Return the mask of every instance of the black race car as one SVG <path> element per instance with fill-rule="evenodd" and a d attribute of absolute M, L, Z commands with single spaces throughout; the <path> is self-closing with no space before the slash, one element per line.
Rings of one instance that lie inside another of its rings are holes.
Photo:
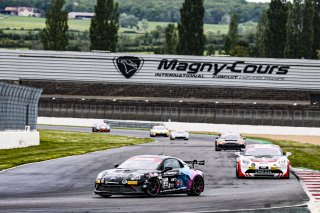
<path fill-rule="evenodd" d="M 247 139 L 243 137 L 239 134 L 231 133 L 227 133 L 229 134 L 221 134 L 215 141 L 215 149 L 216 151 L 227 150 L 238 150 L 245 149 L 246 145 L 246 141 L 244 140 Z"/>
<path fill-rule="evenodd" d="M 204 191 L 204 179 L 202 171 L 194 169 L 194 164 L 204 165 L 204 161 L 183 161 L 174 157 L 159 155 L 142 155 L 138 156 L 134 156 L 119 165 L 115 165 L 115 168 L 103 171 L 99 173 L 96 179 L 94 193 L 104 197 L 109 197 L 113 195 L 124 194 L 144 194 L 150 197 L 154 197 L 164 193 L 185 193 L 191 196 L 198 196 Z M 187 163 L 193 164 L 189 167 Z"/>

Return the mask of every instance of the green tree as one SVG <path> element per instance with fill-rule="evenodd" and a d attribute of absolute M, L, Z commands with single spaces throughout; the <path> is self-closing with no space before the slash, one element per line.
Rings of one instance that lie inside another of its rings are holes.
<path fill-rule="evenodd" d="M 41 40 L 44 48 L 46 50 L 66 50 L 67 47 L 69 42 L 68 41 L 68 16 L 66 11 L 63 11 L 64 0 L 51 0 L 51 5 L 49 9 L 47 10 L 46 15 L 46 25 L 42 32 L 42 36 Z"/>
<path fill-rule="evenodd" d="M 145 31 L 149 28 L 149 25 L 148 20 L 144 19 L 141 20 L 142 29 Z"/>
<path fill-rule="evenodd" d="M 286 58 L 300 58 L 301 56 L 301 44 L 302 16 L 302 0 L 293 0 L 293 4 L 289 3 L 288 12 L 288 18 L 286 28 L 286 43 L 285 47 L 284 54 Z"/>
<path fill-rule="evenodd" d="M 215 49 L 213 45 L 209 45 L 207 49 L 207 56 L 210 56 L 215 55 Z"/>
<path fill-rule="evenodd" d="M 165 41 L 164 50 L 164 54 L 176 54 L 176 48 L 178 41 L 177 29 L 174 24 L 169 24 L 165 30 Z"/>
<path fill-rule="evenodd" d="M 226 37 L 224 46 L 226 54 L 228 54 L 229 55 L 231 51 L 235 46 L 237 42 L 239 36 L 238 33 L 238 20 L 236 15 L 234 14 L 231 15 L 231 20 L 229 25 L 229 29 L 228 33 Z"/>
<path fill-rule="evenodd" d="M 268 44 L 267 43 L 267 39 L 266 35 L 268 24 L 268 19 L 266 11 L 264 11 L 261 16 L 257 26 L 256 37 L 255 52 L 255 56 L 258 57 L 267 57 L 267 48 Z"/>
<path fill-rule="evenodd" d="M 205 43 L 205 38 L 203 26 L 204 24 L 203 22 L 205 10 L 204 7 L 204 0 L 185 0 L 181 9 L 180 8 L 180 13 L 181 17 L 178 26 L 179 42 L 177 48 L 177 53 L 183 55 L 203 55 L 204 51 Z"/>
<path fill-rule="evenodd" d="M 249 57 L 251 56 L 251 52 L 248 42 L 244 41 L 245 40 L 242 40 L 238 41 L 230 52 L 231 57 L 232 56 L 241 57 Z"/>
<path fill-rule="evenodd" d="M 118 3 L 114 3 L 113 0 L 97 0 L 95 8 L 95 16 L 91 19 L 90 32 L 90 50 L 103 50 L 115 52 L 117 45 L 118 41 L 119 19 Z"/>
<path fill-rule="evenodd" d="M 313 58 L 314 54 L 313 50 L 314 38 L 314 24 L 313 26 L 314 20 L 314 7 L 313 0 L 305 0 L 305 2 L 303 14 L 303 26 L 301 39 L 302 46 L 301 50 L 302 52 L 301 56 L 305 58 L 309 59 Z"/>
<path fill-rule="evenodd" d="M 314 16 L 314 37 L 313 54 L 313 58 L 318 58 L 317 53 L 320 49 L 320 0 L 315 0 L 314 3 L 314 9 L 315 7 Z"/>
<path fill-rule="evenodd" d="M 267 11 L 268 23 L 268 25 L 266 33 L 266 42 L 267 46 L 266 53 L 267 57 L 279 58 L 283 58 L 284 56 L 284 51 L 286 39 L 286 33 L 287 11 L 287 1 L 285 0 L 271 0 L 269 7 Z"/>

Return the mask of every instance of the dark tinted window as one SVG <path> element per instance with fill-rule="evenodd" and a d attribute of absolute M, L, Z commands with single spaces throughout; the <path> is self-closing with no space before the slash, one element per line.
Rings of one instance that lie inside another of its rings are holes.
<path fill-rule="evenodd" d="M 181 166 L 178 160 L 174 159 L 167 159 L 166 161 L 165 159 L 163 166 L 164 168 L 168 167 L 172 167 L 173 169 L 177 168 L 181 168 Z"/>
<path fill-rule="evenodd" d="M 133 157 L 129 159 L 121 164 L 118 168 L 123 169 L 158 169 L 158 168 L 162 161 L 163 160 L 159 158 L 155 158 L 149 157 L 151 158 L 145 157 Z"/>

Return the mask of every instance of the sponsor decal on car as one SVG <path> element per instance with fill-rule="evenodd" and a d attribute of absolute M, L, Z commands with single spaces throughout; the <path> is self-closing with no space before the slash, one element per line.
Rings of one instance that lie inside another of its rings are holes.
<path fill-rule="evenodd" d="M 127 181 L 127 184 L 130 185 L 137 185 L 138 183 L 138 181 Z"/>

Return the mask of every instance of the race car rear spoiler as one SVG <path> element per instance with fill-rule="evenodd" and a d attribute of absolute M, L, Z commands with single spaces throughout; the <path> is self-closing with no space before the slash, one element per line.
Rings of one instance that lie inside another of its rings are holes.
<path fill-rule="evenodd" d="M 202 161 L 196 160 L 192 160 L 194 161 L 183 161 L 188 164 L 192 164 L 192 167 L 193 169 L 195 164 L 201 165 L 205 165 L 205 160 L 200 160 Z"/>

